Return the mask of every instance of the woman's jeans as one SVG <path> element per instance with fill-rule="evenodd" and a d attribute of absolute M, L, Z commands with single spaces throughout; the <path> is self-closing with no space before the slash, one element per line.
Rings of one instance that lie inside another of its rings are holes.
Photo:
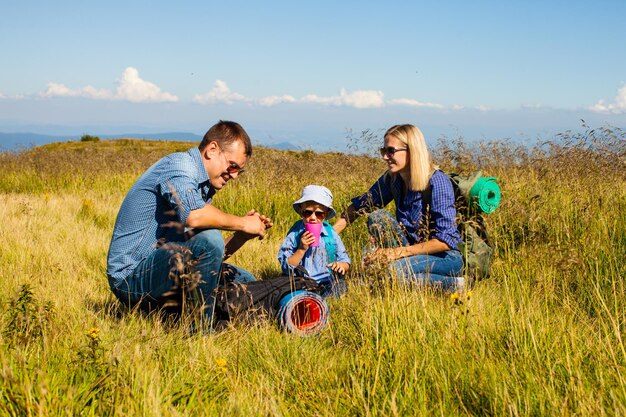
<path fill-rule="evenodd" d="M 405 283 L 428 284 L 446 290 L 453 290 L 463 286 L 464 279 L 461 273 L 463 266 L 462 254 L 455 249 L 442 252 L 425 255 L 416 255 L 403 258 L 390 262 L 389 267 L 389 273 L 400 281 Z M 410 245 L 405 233 L 401 226 L 393 216 L 385 210 L 377 210 L 368 216 L 368 229 L 379 247 L 390 248 Z"/>
<path fill-rule="evenodd" d="M 214 292 L 219 283 L 226 281 L 246 282 L 256 280 L 252 274 L 242 269 L 222 262 L 224 251 L 224 241 L 220 231 L 215 229 L 208 229 L 200 232 L 187 241 L 181 242 L 170 242 L 153 251 L 149 256 L 140 262 L 131 275 L 123 284 L 112 290 L 121 302 L 131 307 L 138 306 L 143 310 L 149 311 L 163 307 L 168 298 L 168 294 L 177 286 L 176 279 L 180 280 L 183 274 L 189 278 L 195 271 L 196 277 L 191 279 L 198 283 L 193 291 L 185 291 L 184 297 L 196 306 L 203 309 L 206 322 L 210 325 L 212 316 L 215 296 Z"/>

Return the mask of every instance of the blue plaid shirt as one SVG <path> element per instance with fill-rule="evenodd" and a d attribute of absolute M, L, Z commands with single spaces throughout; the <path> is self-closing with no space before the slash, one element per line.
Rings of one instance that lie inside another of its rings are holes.
<path fill-rule="evenodd" d="M 164 157 L 148 169 L 134 184 L 123 201 L 116 220 L 109 250 L 107 272 L 111 288 L 116 287 L 131 274 L 138 264 L 152 252 L 159 241 L 166 242 L 184 241 L 184 226 L 190 212 L 211 203 L 215 191 L 211 185 L 198 148 L 192 148 L 185 152 L 175 153 Z"/>
<path fill-rule="evenodd" d="M 352 199 L 352 203 L 357 210 L 372 211 L 377 208 L 383 208 L 393 200 L 396 206 L 396 218 L 406 232 L 407 238 L 411 244 L 419 243 L 434 238 L 446 243 L 452 249 L 458 250 L 458 246 L 462 241 L 456 222 L 455 196 L 451 181 L 442 171 L 436 169 L 429 181 L 431 192 L 431 202 L 425 202 L 430 205 L 430 213 L 425 213 L 425 207 L 423 199 L 423 192 L 408 190 L 405 195 L 403 179 L 399 175 L 383 174 L 367 192 L 360 196 Z M 425 214 L 431 218 L 427 228 L 424 222 Z"/>

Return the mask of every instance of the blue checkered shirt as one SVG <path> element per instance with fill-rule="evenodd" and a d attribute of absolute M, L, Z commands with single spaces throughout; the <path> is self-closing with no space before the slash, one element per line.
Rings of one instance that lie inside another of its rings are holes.
<path fill-rule="evenodd" d="M 211 203 L 215 191 L 211 186 L 198 148 L 192 148 L 185 152 L 175 153 L 164 157 L 148 169 L 134 184 L 123 201 L 116 220 L 109 250 L 107 272 L 111 288 L 116 287 L 131 275 L 136 266 L 156 248 L 158 241 L 167 242 L 184 241 L 184 226 L 190 212 Z"/>
<path fill-rule="evenodd" d="M 423 192 L 408 190 L 405 194 L 403 181 L 400 176 L 387 173 L 383 174 L 369 190 L 362 195 L 352 199 L 352 203 L 357 210 L 372 211 L 377 208 L 383 208 L 394 200 L 396 207 L 396 218 L 406 232 L 407 238 L 411 244 L 419 243 L 434 238 L 446 243 L 452 249 L 458 250 L 458 246 L 462 241 L 456 222 L 455 196 L 451 181 L 442 171 L 436 170 L 428 181 L 431 192 L 431 202 L 426 201 L 430 206 L 430 213 L 425 213 L 426 209 L 424 203 Z M 430 217 L 427 227 L 424 219 Z"/>

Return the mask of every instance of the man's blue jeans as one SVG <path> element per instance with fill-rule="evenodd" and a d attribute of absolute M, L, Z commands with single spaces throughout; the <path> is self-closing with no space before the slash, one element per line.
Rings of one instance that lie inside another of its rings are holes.
<path fill-rule="evenodd" d="M 447 290 L 455 289 L 463 284 L 462 274 L 463 262 L 461 253 L 455 249 L 433 254 L 411 256 L 392 261 L 389 265 L 389 271 L 392 276 L 403 282 L 410 283 L 427 284 Z M 385 210 L 376 210 L 368 216 L 368 230 L 380 247 L 389 248 L 410 245 L 405 233 L 401 226 L 393 216 Z"/>
<path fill-rule="evenodd" d="M 167 243 L 154 251 L 146 258 L 140 262 L 131 275 L 125 282 L 113 290 L 121 302 L 132 307 L 137 306 L 146 311 L 150 311 L 162 307 L 165 300 L 164 296 L 175 284 L 177 262 L 176 257 L 184 256 L 186 251 L 188 260 L 193 259 L 197 264 L 191 268 L 200 274 L 200 281 L 194 291 L 186 295 L 189 300 L 204 309 L 205 320 L 210 323 L 213 311 L 213 306 L 215 297 L 214 292 L 220 282 L 225 280 L 230 281 L 246 282 L 255 280 L 254 276 L 248 271 L 222 262 L 224 251 L 224 241 L 220 231 L 215 229 L 208 229 L 200 232 L 187 241 Z"/>

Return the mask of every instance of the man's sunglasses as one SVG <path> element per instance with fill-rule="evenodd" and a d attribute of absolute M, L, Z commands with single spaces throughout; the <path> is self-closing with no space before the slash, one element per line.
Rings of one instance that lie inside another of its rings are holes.
<path fill-rule="evenodd" d="M 409 149 L 407 148 L 395 148 L 390 146 L 388 147 L 383 147 L 379 149 L 379 151 L 382 157 L 386 156 L 393 157 L 396 152 L 402 151 L 406 151 Z"/>
<path fill-rule="evenodd" d="M 316 218 L 320 219 L 324 219 L 326 216 L 326 212 L 319 210 L 314 211 L 312 210 L 303 210 L 302 212 L 303 216 L 308 218 L 309 217 L 314 214 L 315 214 Z"/>
<path fill-rule="evenodd" d="M 228 160 L 229 164 L 226 169 L 229 174 L 236 174 L 241 175 L 241 174 L 246 171 L 238 165 L 238 164 L 234 162 L 229 161 Z"/>
<path fill-rule="evenodd" d="M 220 147 L 220 152 L 224 157 L 228 163 L 228 165 L 226 169 L 229 174 L 237 174 L 241 175 L 244 171 L 244 170 L 241 166 L 236 163 L 232 161 L 229 161 L 226 157 L 226 155 L 222 149 Z"/>

